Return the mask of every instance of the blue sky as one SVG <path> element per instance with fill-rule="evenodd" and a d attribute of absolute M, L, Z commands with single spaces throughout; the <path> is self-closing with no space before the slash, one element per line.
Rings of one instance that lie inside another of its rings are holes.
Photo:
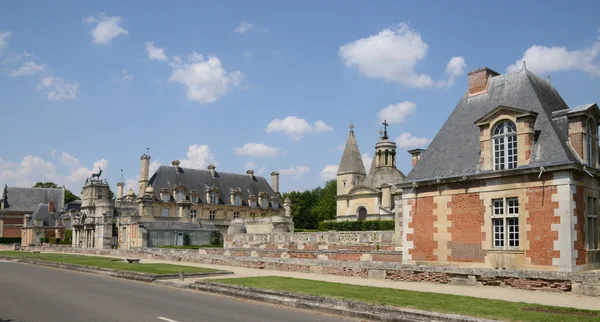
<path fill-rule="evenodd" d="M 119 179 L 121 168 L 128 183 L 133 185 L 139 174 L 139 156 L 149 148 L 154 167 L 179 159 L 183 165 L 205 169 L 208 164 L 215 163 L 218 171 L 243 173 L 249 167 L 267 178 L 272 170 L 281 171 L 281 191 L 313 188 L 335 175 L 351 120 L 365 161 L 372 156 L 382 118 L 388 118 L 390 137 L 399 142 L 399 169 L 406 174 L 411 170 L 408 149 L 427 146 L 467 88 L 467 72 L 485 66 L 502 73 L 520 67 L 524 58 L 529 69 L 544 77 L 551 75 L 553 83 L 570 106 L 600 101 L 600 29 L 595 15 L 600 9 L 599 2 L 505 1 L 421 2 L 387 1 L 279 1 L 75 2 L 14 2 L 3 2 L 0 17 L 0 131 L 3 140 L 0 155 L 0 184 L 27 186 L 39 181 L 54 181 L 78 193 L 85 178 L 100 165 L 113 187 Z"/>

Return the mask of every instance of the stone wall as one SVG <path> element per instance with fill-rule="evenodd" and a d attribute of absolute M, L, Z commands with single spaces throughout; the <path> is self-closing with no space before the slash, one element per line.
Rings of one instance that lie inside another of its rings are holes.
<path fill-rule="evenodd" d="M 398 251 L 394 238 L 395 231 L 350 231 L 346 232 L 330 231 L 328 232 L 290 233 L 254 234 L 229 234 L 224 237 L 224 248 L 229 249 L 241 248 L 266 249 L 303 250 L 307 251 L 326 250 L 341 250 L 364 251 Z"/>
<path fill-rule="evenodd" d="M 159 249 L 127 250 L 102 250 L 45 246 L 37 249 L 43 251 L 120 256 L 157 259 L 182 262 L 190 262 L 275 270 L 325 274 L 404 281 L 437 283 L 445 284 L 501 286 L 523 289 L 557 292 L 570 292 L 587 295 L 600 296 L 600 272 L 577 273 L 515 270 L 502 270 L 479 268 L 459 268 L 451 266 L 409 265 L 399 263 L 397 260 L 387 261 L 382 260 L 387 252 L 371 252 L 372 258 L 350 258 L 351 252 L 333 251 L 337 259 L 327 258 L 317 260 L 298 257 L 285 258 L 266 255 L 270 253 L 275 255 L 279 250 L 266 250 L 261 251 L 245 249 L 211 249 L 189 250 Z"/>

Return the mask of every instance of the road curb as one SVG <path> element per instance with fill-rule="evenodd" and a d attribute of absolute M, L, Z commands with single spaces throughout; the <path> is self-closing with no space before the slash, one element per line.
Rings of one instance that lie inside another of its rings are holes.
<path fill-rule="evenodd" d="M 301 309 L 305 309 L 327 313 L 340 315 L 348 317 L 390 322 L 425 321 L 468 322 L 491 322 L 496 320 L 491 320 L 458 315 L 433 312 L 373 304 L 308 295 L 293 293 L 268 290 L 223 284 L 213 282 L 200 281 L 188 286 L 188 288 L 206 292 L 220 294 L 240 298 L 287 306 Z"/>
<path fill-rule="evenodd" d="M 181 274 L 161 274 L 163 275 L 124 271 L 113 269 L 93 267 L 81 265 L 61 263 L 28 259 L 16 259 L 17 262 L 42 266 L 57 268 L 99 275 L 145 282 L 149 283 L 158 280 L 179 278 Z M 183 274 L 185 278 L 196 277 L 231 275 L 234 273 L 226 270 L 221 272 L 213 272 L 191 273 Z"/>

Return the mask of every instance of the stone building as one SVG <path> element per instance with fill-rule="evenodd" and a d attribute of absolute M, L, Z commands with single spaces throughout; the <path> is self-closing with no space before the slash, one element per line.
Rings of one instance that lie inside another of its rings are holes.
<path fill-rule="evenodd" d="M 0 202 L 0 237 L 21 237 L 23 224 L 25 215 L 34 213 L 40 204 L 51 204 L 53 209 L 58 211 L 62 211 L 64 207 L 64 190 L 61 188 L 37 188 L 15 187 L 7 187 L 5 184 Z"/>
<path fill-rule="evenodd" d="M 600 111 L 595 103 L 570 108 L 550 82 L 527 70 L 524 64 L 521 70 L 502 75 L 486 67 L 469 73 L 468 89 L 427 149 L 412 151 L 415 163 L 405 182 L 396 186 L 402 190 L 403 260 L 406 264 L 447 264 L 463 266 L 515 269 L 533 269 L 567 271 L 580 271 L 600 268 L 599 229 L 598 219 L 599 199 L 598 125 L 600 121 Z"/>
<path fill-rule="evenodd" d="M 64 239 L 64 230 L 67 228 L 65 224 L 65 217 L 62 212 L 56 210 L 52 201 L 47 204 L 39 204 L 35 211 L 31 214 L 26 214 L 23 220 L 21 234 L 21 245 L 25 246 L 35 244 L 40 244 L 44 238 L 53 238 Z"/>
<path fill-rule="evenodd" d="M 196 223 L 203 225 L 213 225 L 225 233 L 233 220 L 238 219 L 244 220 L 248 226 L 255 222 L 266 223 L 262 226 L 264 232 L 269 232 L 273 225 L 268 224 L 275 217 L 279 218 L 288 216 L 286 221 L 291 222 L 290 211 L 290 202 L 282 202 L 279 190 L 279 172 L 271 172 L 271 186 L 262 176 L 255 176 L 253 170 L 248 170 L 245 175 L 217 171 L 215 165 L 209 165 L 207 170 L 193 169 L 180 167 L 180 161 L 172 161 L 172 166 L 160 166 L 149 179 L 150 156 L 144 154 L 141 158 L 141 168 L 138 199 L 140 215 L 144 218 L 157 218 L 163 221 L 169 220 Z"/>
<path fill-rule="evenodd" d="M 401 200 L 402 190 L 396 188 L 396 185 L 405 182 L 405 176 L 396 166 L 396 143 L 389 140 L 386 121 L 384 123 L 385 131 L 380 131 L 380 137 L 375 146 L 375 155 L 367 175 L 354 133 L 354 125 L 350 124 L 350 131 L 337 173 L 337 209 L 336 220 L 341 221 L 372 220 L 384 219 L 391 220 L 400 216 L 402 208 L 396 205 L 396 201 Z"/>

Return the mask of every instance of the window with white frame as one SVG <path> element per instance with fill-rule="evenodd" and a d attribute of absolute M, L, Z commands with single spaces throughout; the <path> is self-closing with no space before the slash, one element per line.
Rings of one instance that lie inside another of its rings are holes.
<path fill-rule="evenodd" d="M 189 234 L 190 238 L 190 244 L 192 245 L 196 245 L 196 233 L 193 233 L 193 232 Z"/>
<path fill-rule="evenodd" d="M 256 207 L 257 204 L 255 199 L 252 199 L 251 202 L 251 207 Z"/>
<path fill-rule="evenodd" d="M 192 202 L 194 203 L 198 203 L 198 196 L 194 195 L 192 197 Z"/>
<path fill-rule="evenodd" d="M 586 133 L 586 162 L 587 166 L 593 167 L 594 165 L 593 150 L 593 130 L 592 125 L 593 127 L 591 120 L 587 120 Z"/>
<path fill-rule="evenodd" d="M 493 141 L 494 169 L 497 170 L 513 169 L 517 167 L 517 143 L 516 126 L 512 121 L 504 120 L 495 126 L 493 133 Z"/>
<path fill-rule="evenodd" d="M 177 193 L 177 201 L 183 201 L 185 197 L 184 192 L 180 190 Z"/>
<path fill-rule="evenodd" d="M 197 212 L 196 210 L 191 210 L 190 213 L 190 215 L 193 222 L 196 218 L 197 216 Z"/>
<path fill-rule="evenodd" d="M 239 212 L 234 212 L 233 215 L 234 220 L 235 219 L 239 218 Z"/>
<path fill-rule="evenodd" d="M 519 205 L 518 198 L 503 198 L 501 199 L 492 199 L 492 218 L 493 240 L 493 248 L 500 249 L 519 249 Z"/>
<path fill-rule="evenodd" d="M 599 248 L 599 242 L 598 237 L 599 239 L 598 217 L 597 208 L 597 198 L 587 197 L 587 205 L 588 209 L 587 214 L 587 232 L 586 237 L 587 241 L 586 245 L 588 250 L 594 250 Z"/>
<path fill-rule="evenodd" d="M 234 205 L 237 206 L 241 206 L 241 197 L 239 195 L 235 195 L 234 198 Z"/>
<path fill-rule="evenodd" d="M 169 208 L 162 208 L 161 211 L 161 216 L 164 217 L 168 217 L 169 215 Z"/>
<path fill-rule="evenodd" d="M 157 233 L 155 232 L 151 232 L 150 235 L 150 241 L 151 245 L 156 245 L 157 243 Z"/>
<path fill-rule="evenodd" d="M 211 220 L 215 220 L 216 218 L 216 211 L 212 210 L 214 211 L 210 211 L 209 215 L 209 219 Z"/>
<path fill-rule="evenodd" d="M 261 203 L 262 208 L 268 208 L 269 200 L 265 197 L 264 196 L 261 200 L 261 202 L 262 204 Z"/>
<path fill-rule="evenodd" d="M 213 204 L 217 204 L 218 202 L 218 200 L 216 192 L 214 192 L 214 191 L 210 193 L 210 203 Z"/>
<path fill-rule="evenodd" d="M 278 208 L 278 203 L 274 201 L 272 203 L 272 209 L 274 209 L 274 210 Z"/>
<path fill-rule="evenodd" d="M 169 202 L 170 200 L 170 196 L 169 194 L 165 192 L 162 196 L 163 196 L 163 202 Z"/>
<path fill-rule="evenodd" d="M 170 233 L 168 232 L 164 232 L 164 244 L 167 245 L 171 245 L 171 240 Z"/>

